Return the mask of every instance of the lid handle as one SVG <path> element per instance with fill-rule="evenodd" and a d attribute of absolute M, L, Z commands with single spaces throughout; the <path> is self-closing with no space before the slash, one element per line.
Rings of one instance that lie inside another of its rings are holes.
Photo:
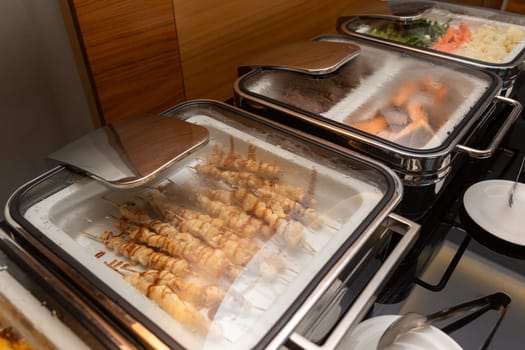
<path fill-rule="evenodd" d="M 293 332 L 289 337 L 289 341 L 302 349 L 313 350 L 334 349 L 341 341 L 347 332 L 351 330 L 365 315 L 365 314 L 375 301 L 380 289 L 386 282 L 391 272 L 409 251 L 415 242 L 419 235 L 420 225 L 414 222 L 396 214 L 390 213 L 384 225 L 396 233 L 403 234 L 403 236 L 383 264 L 360 294 L 351 307 L 346 312 L 340 321 L 333 330 L 330 335 L 322 345 L 315 344 L 297 332 Z"/>
<path fill-rule="evenodd" d="M 152 180 L 159 174 L 207 143 L 209 136 L 206 128 L 179 119 L 156 115 L 143 114 L 122 119 L 96 130 L 52 153 L 49 157 L 110 186 L 120 188 L 129 188 L 142 185 Z"/>
<path fill-rule="evenodd" d="M 500 102 L 508 104 L 512 106 L 512 109 L 508 116 L 494 136 L 488 147 L 485 149 L 478 149 L 474 148 L 464 145 L 456 145 L 456 149 L 460 152 L 465 153 L 471 157 L 477 159 L 483 159 L 490 158 L 495 152 L 500 143 L 520 114 L 522 110 L 522 105 L 518 101 L 501 96 L 497 96 L 494 98 Z"/>
<path fill-rule="evenodd" d="M 315 75 L 322 75 L 331 73 L 335 71 L 358 55 L 360 51 L 360 47 L 352 43 L 344 42 L 310 41 L 298 42 L 278 47 L 253 58 L 238 68 L 238 76 L 243 75 L 251 70 L 259 68 L 275 69 L 279 69 L 298 72 Z"/>

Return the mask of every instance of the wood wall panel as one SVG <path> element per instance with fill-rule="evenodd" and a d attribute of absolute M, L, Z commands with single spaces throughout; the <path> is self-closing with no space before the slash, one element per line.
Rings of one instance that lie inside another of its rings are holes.
<path fill-rule="evenodd" d="M 508 3 L 507 9 L 508 11 L 517 13 L 521 14 L 525 14 L 525 1 L 521 0 L 510 0 Z"/>
<path fill-rule="evenodd" d="M 278 45 L 290 42 L 308 40 L 317 35 L 336 32 L 336 22 L 339 15 L 351 13 L 374 12 L 387 8 L 384 2 L 376 0 L 371 1 L 353 0 L 348 1 L 332 0 L 234 0 L 230 1 L 214 0 L 189 1 L 185 0 L 173 0 L 178 33 L 180 53 L 184 74 L 187 99 L 202 98 L 210 98 L 224 100 L 232 97 L 233 83 L 237 76 L 237 67 L 249 58 Z"/>
<path fill-rule="evenodd" d="M 152 112 L 157 113 L 180 102 L 185 99 L 182 71 L 178 49 L 178 42 L 172 0 L 104 0 L 69 0 L 73 18 L 76 23 L 78 36 L 83 48 L 87 67 L 91 77 L 92 85 L 102 119 L 106 123 L 133 114 Z"/>

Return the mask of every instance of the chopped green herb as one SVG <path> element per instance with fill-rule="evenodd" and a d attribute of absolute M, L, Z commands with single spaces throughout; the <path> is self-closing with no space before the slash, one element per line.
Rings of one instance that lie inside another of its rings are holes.
<path fill-rule="evenodd" d="M 415 46 L 428 48 L 441 36 L 447 31 L 450 20 L 447 23 L 441 24 L 436 21 L 421 20 L 409 23 L 389 22 L 379 27 L 373 28 L 369 33 L 370 35 L 408 44 Z"/>

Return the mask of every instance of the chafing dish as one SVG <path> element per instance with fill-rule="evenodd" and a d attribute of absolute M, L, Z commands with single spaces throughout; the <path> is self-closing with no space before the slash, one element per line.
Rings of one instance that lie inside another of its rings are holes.
<path fill-rule="evenodd" d="M 466 154 L 475 158 L 486 158 L 492 155 L 501 139 L 518 116 L 521 110 L 520 102 L 500 96 L 502 82 L 495 74 L 389 47 L 385 45 L 356 38 L 350 38 L 340 35 L 323 35 L 312 40 L 336 42 L 358 46 L 360 50 L 358 55 L 335 71 L 329 74 L 317 75 L 280 68 L 252 65 L 252 70 L 240 77 L 236 82 L 234 88 L 236 104 L 242 108 L 271 118 L 285 124 L 366 154 L 387 164 L 402 178 L 406 192 L 416 192 L 417 208 L 408 210 L 402 214 L 417 216 L 422 214 L 427 203 L 422 202 L 422 197 L 428 197 L 430 201 L 439 193 L 459 154 Z M 469 140 L 492 119 L 501 118 L 502 114 L 504 120 L 486 148 L 477 149 L 468 145 Z M 510 112 L 494 113 L 503 106 L 510 106 Z M 404 196 L 408 206 L 415 198 Z"/>
<path fill-rule="evenodd" d="M 389 4 L 393 14 L 347 16 L 338 18 L 337 31 L 343 34 L 385 44 L 468 65 L 475 68 L 491 71 L 498 75 L 503 81 L 503 92 L 509 97 L 515 80 L 522 67 L 522 63 L 525 57 L 525 16 L 491 9 L 434 1 L 394 1 Z M 403 15 L 409 8 L 412 15 L 417 12 L 417 18 Z"/>
<path fill-rule="evenodd" d="M 82 293 L 92 298 L 127 334 L 146 348 L 218 349 L 277 348 L 288 342 L 311 348 L 320 335 L 312 336 L 313 321 L 328 308 L 337 309 L 336 324 L 326 322 L 322 338 L 326 345 L 334 348 L 346 331 L 362 318 L 380 288 L 416 239 L 419 225 L 392 213 L 402 196 L 403 188 L 399 179 L 391 170 L 373 160 L 288 129 L 271 121 L 215 101 L 190 101 L 165 112 L 161 118 L 186 123 L 206 132 L 200 134 L 198 147 L 190 147 L 161 175 L 155 171 L 148 171 L 148 182 L 140 175 L 133 181 L 100 181 L 100 169 L 87 171 L 60 152 L 54 154 L 63 164 L 23 186 L 12 195 L 6 206 L 6 218 L 20 239 L 41 253 L 43 259 L 68 276 Z M 184 257 L 190 265 L 178 276 L 165 281 L 150 272 L 153 253 Z M 215 216 L 216 233 L 227 239 L 228 248 L 212 238 L 202 225 L 195 231 L 190 225 L 189 212 Z M 205 288 L 197 291 L 225 292 L 214 303 L 201 305 L 198 292 L 183 281 Z M 340 294 L 357 285 L 358 278 L 365 283 L 358 288 L 355 300 L 340 310 Z M 209 196 L 220 193 L 239 194 L 243 188 L 248 188 L 236 206 Z M 121 142 L 116 153 L 136 176 L 131 155 L 123 152 L 141 147 L 123 147 Z M 182 233 L 161 231 L 154 216 L 175 226 Z M 296 198 L 287 209 L 275 190 Z M 380 266 L 371 273 L 363 267 L 380 256 Z M 144 211 L 139 218 L 126 216 L 126 210 L 138 208 Z M 164 140 L 165 148 L 175 147 L 178 139 Z M 253 255 L 240 262 L 234 252 Z M 127 128 L 111 128 L 119 140 L 119 131 Z M 257 197 L 247 208 L 246 199 Z M 177 211 L 174 217 L 164 204 Z M 144 143 L 157 141 L 143 136 Z M 84 148 L 73 152 L 88 155 Z M 136 132 L 147 134 L 149 130 L 142 128 Z M 141 244 L 142 259 L 137 256 Z"/>

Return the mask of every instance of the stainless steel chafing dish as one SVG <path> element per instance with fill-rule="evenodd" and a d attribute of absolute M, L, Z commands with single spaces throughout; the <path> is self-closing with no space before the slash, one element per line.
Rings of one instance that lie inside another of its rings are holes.
<path fill-rule="evenodd" d="M 435 1 L 412 1 L 395 1 L 388 3 L 393 14 L 363 15 L 340 17 L 337 24 L 337 32 L 354 37 L 382 43 L 435 57 L 466 64 L 472 67 L 492 71 L 503 80 L 503 92 L 509 97 L 515 80 L 522 68 L 522 64 L 525 57 L 525 16 L 489 9 Z"/>
<path fill-rule="evenodd" d="M 11 196 L 6 207 L 6 218 L 18 237 L 42 255 L 42 259 L 69 277 L 74 285 L 91 298 L 134 339 L 145 347 L 162 348 L 217 349 L 278 348 L 285 343 L 311 348 L 319 346 L 333 349 L 347 331 L 360 320 L 393 270 L 417 238 L 419 225 L 392 213 L 402 196 L 403 187 L 398 177 L 390 170 L 376 161 L 289 129 L 269 120 L 215 101 L 192 101 L 175 107 L 156 119 L 167 130 L 169 123 L 187 124 L 184 130 L 196 130 L 197 137 L 186 134 L 186 147 L 177 147 L 178 139 L 152 139 L 141 121 L 138 130 L 119 124 L 82 141 L 57 152 L 52 157 L 65 163 L 23 186 Z M 158 276 L 147 280 L 146 268 L 134 263 L 151 264 L 153 252 L 183 257 L 190 263 L 178 277 L 164 281 Z M 195 232 L 190 226 L 189 212 L 222 216 L 215 232 L 228 237 L 229 249 L 210 238 L 201 225 Z M 157 161 L 155 167 L 141 167 L 133 150 L 144 157 L 141 142 L 155 142 L 153 149 L 166 151 L 169 169 Z M 112 147 L 103 153 L 118 167 L 112 171 L 80 161 L 103 145 Z M 195 298 L 200 296 L 181 281 L 224 292 L 214 303 L 202 305 Z M 192 234 L 161 231 L 152 219 L 157 216 Z M 219 193 L 239 194 L 244 187 L 250 189 L 231 204 L 209 197 Z M 127 210 L 137 206 L 149 215 L 117 220 Z M 102 240 L 100 234 L 109 230 L 120 235 Z M 288 207 L 276 191 L 282 196 L 297 196 Z M 139 244 L 149 245 L 141 256 L 136 255 Z M 130 226 L 129 221 L 148 225 L 148 229 Z M 255 196 L 259 199 L 248 207 L 246 200 Z M 325 319 L 328 309 L 330 316 L 319 328 L 318 319 Z M 371 261 L 380 262 L 376 269 L 369 270 Z M 244 259 L 250 251 L 249 258 L 238 262 L 236 252 Z M 340 302 L 349 293 L 351 302 Z M 235 207 L 236 212 L 216 209 Z M 178 212 L 171 217 L 168 207 Z M 242 216 L 248 219 L 238 228 Z"/>
<path fill-rule="evenodd" d="M 49 268 L 44 266 L 35 259 L 32 253 L 24 249 L 9 236 L 11 229 L 3 222 L 0 226 L 0 349 L 76 349 L 83 350 L 99 348 L 130 348 L 134 346 L 123 337 L 102 317 L 89 307 L 89 303 L 77 296 L 62 279 L 56 276 Z"/>
<path fill-rule="evenodd" d="M 329 74 L 292 71 L 285 67 L 249 65 L 252 69 L 237 80 L 234 87 L 236 104 L 242 108 L 264 115 L 295 128 L 359 151 L 385 163 L 401 177 L 406 189 L 416 193 L 418 207 L 413 213 L 411 208 L 402 214 L 417 216 L 423 213 L 422 193 L 429 194 L 430 201 L 440 191 L 458 156 L 463 153 L 476 158 L 488 158 L 494 153 L 498 144 L 521 111 L 521 105 L 516 101 L 500 96 L 501 80 L 494 74 L 400 50 L 369 41 L 337 35 L 326 35 L 315 38 L 313 42 L 322 41 L 357 46 L 360 54 Z M 495 113 L 502 105 L 509 106 L 497 132 L 486 148 L 480 149 L 468 146 L 468 141 L 489 121 L 501 117 L 502 113 Z M 409 206 L 413 198 L 404 197 Z"/>

